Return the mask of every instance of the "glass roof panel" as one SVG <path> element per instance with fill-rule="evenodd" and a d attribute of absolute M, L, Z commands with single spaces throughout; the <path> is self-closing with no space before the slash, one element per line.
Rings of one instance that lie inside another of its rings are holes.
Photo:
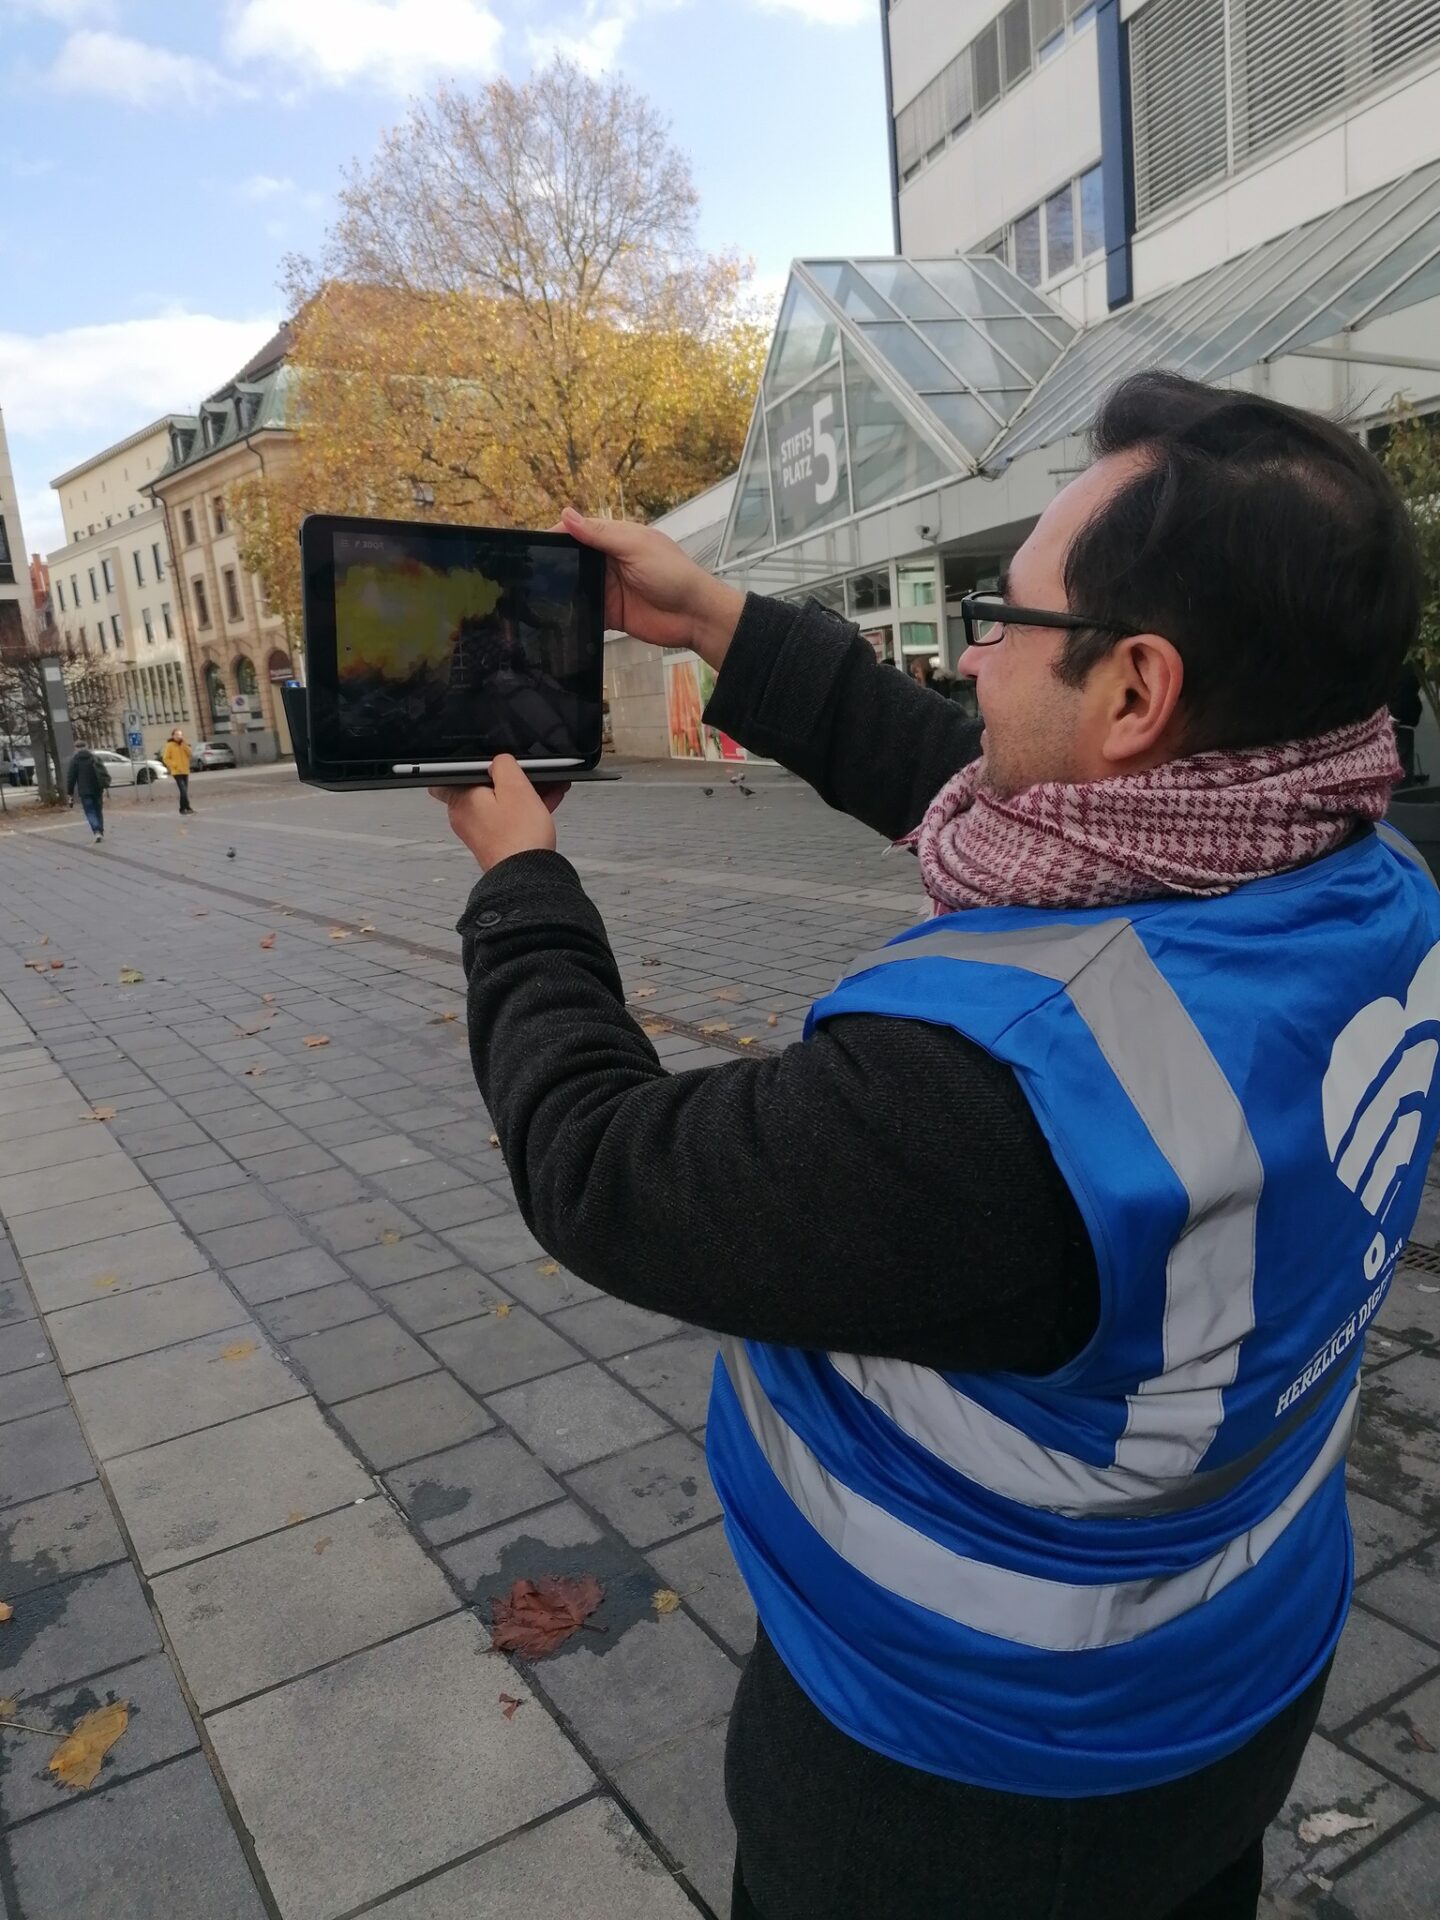
<path fill-rule="evenodd" d="M 967 315 L 995 314 L 1012 315 L 1015 309 L 1013 303 L 998 292 L 995 286 L 980 275 L 970 258 L 948 257 L 917 262 L 918 269 L 945 297 L 958 312 Z"/>
<path fill-rule="evenodd" d="M 881 353 L 911 389 L 954 390 L 962 384 L 959 378 L 932 352 L 908 325 L 893 323 L 865 323 L 860 329 L 867 342 Z"/>
<path fill-rule="evenodd" d="M 862 268 L 866 278 L 889 302 L 908 318 L 914 320 L 940 320 L 953 318 L 953 311 L 949 302 L 905 259 L 865 261 Z"/>
<path fill-rule="evenodd" d="M 993 286 L 1015 306 L 1037 318 L 1060 338 L 1066 341 L 1080 329 L 1056 305 L 1032 288 L 995 255 L 972 257 L 971 262 L 984 280 Z M 988 305 L 983 311 L 994 311 L 993 305 Z"/>
<path fill-rule="evenodd" d="M 977 388 L 1029 390 L 1032 383 L 996 349 L 989 336 L 994 323 L 983 323 L 984 330 L 964 320 L 918 322 L 918 330 L 932 347 L 943 356 L 970 385 Z M 1028 323 L 1017 321 L 1013 325 L 1023 326 Z"/>
<path fill-rule="evenodd" d="M 788 390 L 836 356 L 839 336 L 837 323 L 799 281 L 792 277 L 782 309 L 764 383 L 767 396 L 773 398 Z"/>
<path fill-rule="evenodd" d="M 1400 286 L 1395 288 L 1377 304 L 1365 318 L 1376 319 L 1433 297 L 1440 292 L 1440 258 L 1428 262 L 1424 268 Z M 1440 233 L 1434 238 L 1440 246 Z"/>
<path fill-rule="evenodd" d="M 921 396 L 924 403 L 972 455 L 978 458 L 1002 430 L 1002 423 L 974 396 L 962 393 L 934 393 Z"/>
<path fill-rule="evenodd" d="M 862 319 L 896 319 L 896 313 L 848 261 L 806 262 L 807 269 L 847 316 Z"/>
<path fill-rule="evenodd" d="M 856 511 L 953 478 L 959 469 L 956 459 L 947 460 L 914 429 L 892 396 L 873 379 L 847 344 L 844 355 L 847 409 L 852 440 L 852 475 Z"/>
<path fill-rule="evenodd" d="M 753 417 L 739 472 L 732 519 L 722 557 L 727 561 L 774 545 L 760 411 L 758 407 Z"/>

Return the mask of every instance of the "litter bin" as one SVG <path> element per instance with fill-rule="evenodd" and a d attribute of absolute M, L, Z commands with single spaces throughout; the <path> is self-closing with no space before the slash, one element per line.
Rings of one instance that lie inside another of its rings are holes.
<path fill-rule="evenodd" d="M 1412 843 L 1427 863 L 1433 876 L 1440 884 L 1440 788 L 1420 785 L 1398 789 L 1392 799 L 1385 818 Z"/>

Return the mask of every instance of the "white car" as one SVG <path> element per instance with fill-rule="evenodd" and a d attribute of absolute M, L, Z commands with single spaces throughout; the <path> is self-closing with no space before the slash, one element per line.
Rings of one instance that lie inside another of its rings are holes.
<path fill-rule="evenodd" d="M 169 779 L 168 771 L 161 762 L 149 758 L 136 761 L 110 750 L 92 749 L 93 757 L 104 766 L 109 775 L 112 786 L 145 785 L 153 781 Z"/>

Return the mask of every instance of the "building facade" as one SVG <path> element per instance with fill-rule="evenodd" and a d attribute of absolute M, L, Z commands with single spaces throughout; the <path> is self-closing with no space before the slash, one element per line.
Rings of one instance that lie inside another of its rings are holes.
<path fill-rule="evenodd" d="M 288 458 L 291 437 L 285 423 L 294 377 L 286 362 L 292 335 L 283 328 L 230 383 L 205 400 L 196 416 L 173 416 L 168 425 L 168 455 L 148 488 L 166 524 L 175 561 L 177 617 L 184 631 L 195 684 L 199 733 L 230 742 L 241 765 L 274 760 L 293 753 L 279 689 L 294 670 L 283 622 L 266 607 L 259 581 L 241 564 L 236 533 L 226 503 L 227 488 L 265 474 Z"/>
<path fill-rule="evenodd" d="M 36 613 L 46 618 L 48 625 L 48 614 L 50 599 L 50 582 L 48 565 L 40 554 L 34 553 L 30 556 L 29 573 L 32 605 Z"/>
<path fill-rule="evenodd" d="M 30 590 L 24 564 L 25 545 L 21 528 L 18 499 L 8 451 L 3 413 L 0 409 L 0 651 L 18 647 L 23 639 L 30 606 Z"/>
<path fill-rule="evenodd" d="M 993 583 L 1050 499 L 1087 460 L 1085 433 L 1106 390 L 1127 373 L 1155 365 L 1312 407 L 1378 433 L 1401 410 L 1440 410 L 1440 0 L 877 0 L 888 93 L 895 255 L 796 261 L 785 294 L 715 565 L 738 585 L 791 598 L 812 595 L 859 621 L 880 655 L 951 671 L 961 649 L 959 597 Z M 1428 770 L 1440 776 L 1440 738 L 1431 738 Z"/>
<path fill-rule="evenodd" d="M 194 731 L 196 708 L 193 683 L 177 608 L 177 596 L 163 514 L 145 491 L 167 460 L 172 416 L 165 416 L 52 480 L 68 537 L 65 545 L 48 555 L 50 623 L 61 643 L 105 664 L 118 680 L 115 745 L 121 744 L 125 712 L 139 714 L 146 753 L 155 755 L 174 725 Z"/>

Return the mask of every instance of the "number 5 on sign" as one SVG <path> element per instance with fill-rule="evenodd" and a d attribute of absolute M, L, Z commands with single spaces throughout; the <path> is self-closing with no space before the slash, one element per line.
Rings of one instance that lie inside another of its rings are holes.
<path fill-rule="evenodd" d="M 826 423 L 834 412 L 834 395 L 829 395 L 814 402 L 812 419 L 814 442 L 814 458 L 826 461 L 826 473 L 823 482 L 816 476 L 815 496 L 817 505 L 826 505 L 835 497 L 838 484 L 838 449 L 834 435 L 826 430 Z"/>

